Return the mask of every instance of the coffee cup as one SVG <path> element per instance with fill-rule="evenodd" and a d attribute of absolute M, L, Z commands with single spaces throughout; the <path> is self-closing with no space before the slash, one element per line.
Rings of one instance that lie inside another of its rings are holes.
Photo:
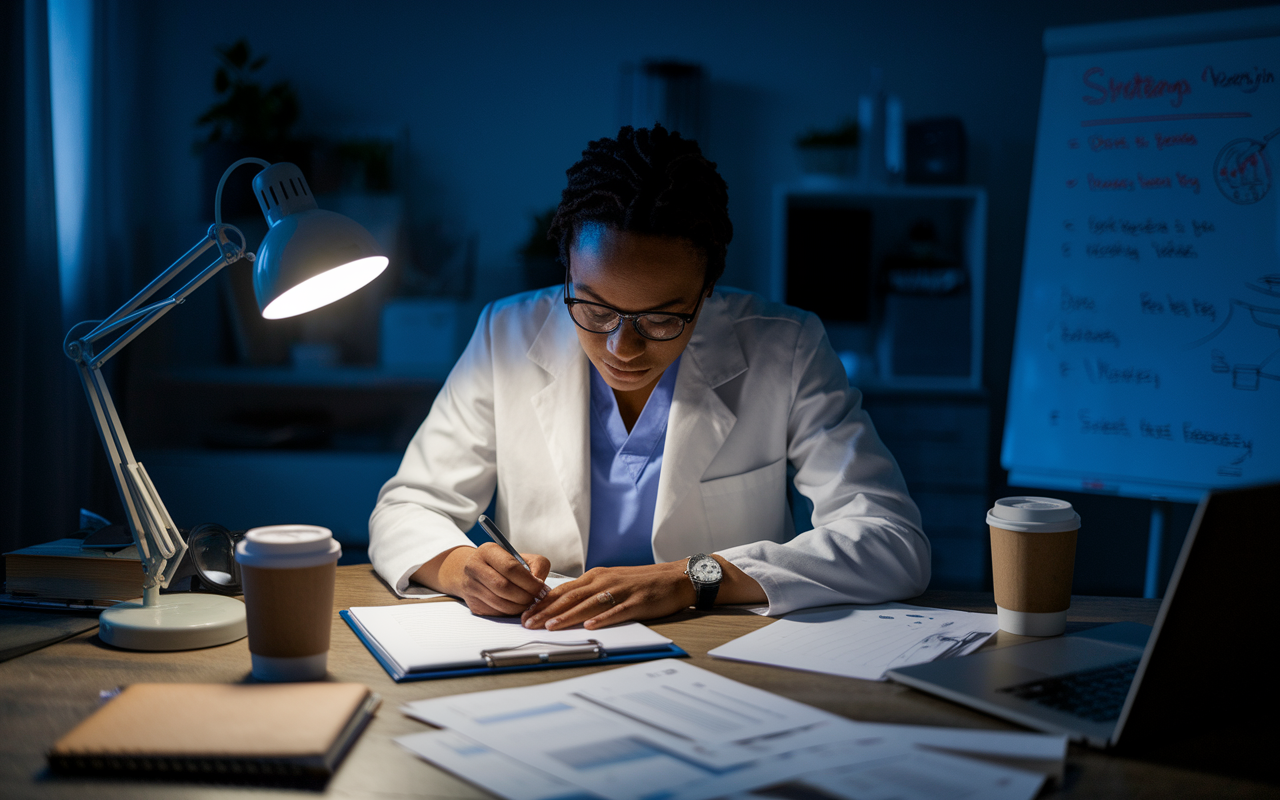
<path fill-rule="evenodd" d="M 1076 542 L 1081 519 L 1068 501 L 1044 497 L 1019 496 L 999 499 L 986 517 L 990 529 L 994 588 L 999 628 L 1011 633 L 1030 636 L 1055 636 L 1064 632 L 1071 594 Z"/>
<path fill-rule="evenodd" d="M 336 566 L 342 550 L 329 529 L 310 525 L 278 525 L 250 529 L 236 548 L 236 560 L 240 566 L 253 676 L 262 681 L 295 681 L 316 680 L 326 676 L 332 619 Z"/>

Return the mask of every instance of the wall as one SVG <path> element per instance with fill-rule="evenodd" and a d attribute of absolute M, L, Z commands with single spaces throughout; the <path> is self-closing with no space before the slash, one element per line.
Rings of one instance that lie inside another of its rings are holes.
<path fill-rule="evenodd" d="M 214 3 L 139 0 L 134 8 L 142 42 L 139 136 L 147 160 L 138 223 L 158 262 L 172 260 L 170 230 L 197 231 L 208 221 L 210 198 L 201 196 L 192 122 L 212 101 L 213 48 L 247 35 L 255 48 L 271 56 L 266 80 L 289 79 L 299 91 L 304 131 L 409 129 L 414 213 L 457 236 L 478 233 L 478 303 L 521 288 L 515 251 L 528 233 L 532 213 L 556 203 L 566 169 L 590 139 L 616 132 L 619 65 L 649 57 L 671 57 L 704 63 L 711 79 L 706 150 L 728 181 L 736 231 L 725 282 L 762 290 L 768 261 L 770 187 L 799 175 L 791 142 L 811 125 L 832 125 L 853 114 L 874 66 L 883 67 L 887 89 L 902 96 L 907 118 L 954 114 L 964 120 L 971 144 L 971 181 L 989 187 L 990 199 L 986 372 L 994 408 L 992 453 L 999 451 L 1042 72 L 1041 35 L 1045 27 L 1260 5 L 1236 0 L 977 2 L 923 0 L 907 3 L 824 2 L 474 3 L 236 0 Z M 1129 573 L 1140 579 L 1143 531 L 1122 560 L 1110 559 L 1106 537 L 1088 555 L 1097 591 L 1130 591 Z M 1103 502 L 1096 515 L 1145 520 L 1141 505 Z"/>

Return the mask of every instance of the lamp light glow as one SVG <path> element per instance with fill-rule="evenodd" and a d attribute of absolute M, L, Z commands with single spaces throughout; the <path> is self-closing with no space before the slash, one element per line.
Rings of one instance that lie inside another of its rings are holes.
<path fill-rule="evenodd" d="M 169 586 L 188 547 L 142 464 L 135 457 L 100 369 L 108 360 L 226 266 L 243 259 L 255 262 L 254 287 L 260 310 L 267 319 L 288 318 L 327 305 L 363 287 L 384 272 L 389 262 L 367 230 L 346 216 L 319 209 L 300 170 L 294 165 L 247 158 L 234 162 L 223 175 L 215 196 L 215 221 L 205 238 L 107 319 L 74 325 L 64 341 L 64 353 L 75 362 L 87 395 L 143 565 L 143 603 L 123 603 L 100 612 L 99 636 L 104 643 L 128 649 L 157 651 L 202 648 L 243 639 L 248 629 L 243 603 L 227 596 L 197 593 L 161 597 L 160 588 Z M 270 227 L 256 257 L 246 249 L 243 232 L 221 222 L 221 190 L 232 170 L 249 162 L 265 167 L 253 180 L 253 189 Z M 219 257 L 165 300 L 151 302 L 152 296 L 210 249 L 216 249 Z"/>
<path fill-rule="evenodd" d="M 281 294 L 261 311 L 265 319 L 283 319 L 302 314 L 329 304 L 356 291 L 373 280 L 384 271 L 389 262 L 385 256 L 370 256 L 342 265 L 306 280 Z"/>
<path fill-rule="evenodd" d="M 255 295 L 264 319 L 283 319 L 307 312 L 331 303 L 364 286 L 384 271 L 388 263 L 375 240 L 364 227 L 344 215 L 319 209 L 302 172 L 292 163 L 282 162 L 271 165 L 254 177 L 253 188 L 270 229 L 259 247 L 254 272 Z"/>

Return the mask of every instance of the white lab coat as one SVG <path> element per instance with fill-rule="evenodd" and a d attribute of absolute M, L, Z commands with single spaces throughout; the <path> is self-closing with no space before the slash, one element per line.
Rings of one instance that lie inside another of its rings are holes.
<path fill-rule="evenodd" d="M 915 596 L 926 588 L 930 575 L 930 546 L 895 460 L 882 444 L 815 315 L 736 291 L 718 291 L 706 300 L 680 365 L 670 411 L 652 535 L 655 562 L 673 561 L 699 552 L 718 553 L 759 582 L 768 598 L 768 614 L 842 602 L 875 603 Z M 397 474 L 383 486 L 370 520 L 370 557 L 379 574 L 401 589 L 419 566 L 450 548 L 471 544 L 465 535 L 497 490 L 496 520 L 518 550 L 546 555 L 557 572 L 579 576 L 585 562 L 590 523 L 589 366 L 558 287 L 504 299 L 484 308 L 471 340 L 409 446 Z M 795 467 L 795 487 L 814 503 L 813 530 L 795 536 L 786 490 L 788 462 Z"/>

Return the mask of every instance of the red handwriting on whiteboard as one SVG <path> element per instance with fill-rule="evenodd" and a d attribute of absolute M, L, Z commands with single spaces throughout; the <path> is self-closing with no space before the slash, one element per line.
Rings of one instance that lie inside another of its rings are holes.
<path fill-rule="evenodd" d="M 1088 143 L 1090 148 L 1095 152 L 1102 150 L 1123 149 L 1128 149 L 1128 144 L 1125 137 L 1108 137 L 1097 135 L 1089 136 Z"/>
<path fill-rule="evenodd" d="M 1201 75 L 1201 82 L 1210 82 L 1216 88 L 1237 88 L 1246 93 L 1256 92 L 1261 85 L 1275 83 L 1275 75 L 1265 68 L 1256 67 L 1251 71 L 1242 71 L 1231 73 L 1216 70 L 1211 66 L 1206 66 Z"/>
<path fill-rule="evenodd" d="M 1191 93 L 1191 85 L 1186 79 L 1180 78 L 1175 80 L 1159 79 L 1136 71 L 1131 78 L 1119 79 L 1112 77 L 1104 77 L 1104 70 L 1098 66 L 1087 70 L 1082 77 L 1084 84 L 1094 93 L 1082 96 L 1083 101 L 1091 105 L 1101 105 L 1109 102 L 1113 103 L 1123 100 L 1158 99 L 1169 98 L 1170 105 L 1174 107 L 1180 106 L 1185 96 Z"/>
<path fill-rule="evenodd" d="M 1087 175 L 1088 187 L 1091 191 L 1133 191 L 1135 188 L 1134 182 L 1129 179 L 1124 177 L 1108 178 L 1099 178 L 1090 173 Z"/>
<path fill-rule="evenodd" d="M 1178 134 L 1164 135 L 1157 132 L 1155 138 L 1157 149 L 1162 150 L 1167 147 L 1182 145 L 1197 145 L 1198 141 L 1192 133 L 1186 132 Z"/>

